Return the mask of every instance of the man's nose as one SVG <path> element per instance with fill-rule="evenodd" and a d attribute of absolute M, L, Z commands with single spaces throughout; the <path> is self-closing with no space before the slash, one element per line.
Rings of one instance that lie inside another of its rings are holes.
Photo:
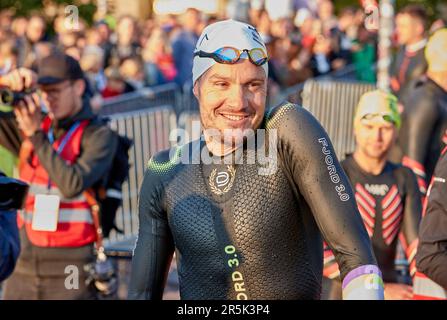
<path fill-rule="evenodd" d="M 375 134 L 374 136 L 377 141 L 382 141 L 383 139 L 383 130 L 381 128 L 377 128 L 376 130 L 375 128 Z"/>
<path fill-rule="evenodd" d="M 232 89 L 233 90 L 230 90 L 228 99 L 228 103 L 232 108 L 232 109 L 236 111 L 240 111 L 246 108 L 247 104 L 247 93 L 242 85 L 234 85 Z"/>

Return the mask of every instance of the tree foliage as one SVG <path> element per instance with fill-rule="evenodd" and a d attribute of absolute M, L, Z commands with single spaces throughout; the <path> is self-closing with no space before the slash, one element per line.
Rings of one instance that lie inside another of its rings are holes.
<path fill-rule="evenodd" d="M 89 24 L 91 24 L 93 20 L 93 16 L 96 10 L 95 0 L 80 0 L 76 1 L 60 0 L 49 0 L 45 1 L 39 0 L 0 0 L 0 11 L 6 9 L 12 9 L 15 14 L 21 16 L 28 16 L 33 13 L 40 12 L 43 10 L 45 5 L 49 3 L 55 4 L 59 6 L 72 5 L 77 5 L 79 12 L 79 16 L 83 19 Z"/>

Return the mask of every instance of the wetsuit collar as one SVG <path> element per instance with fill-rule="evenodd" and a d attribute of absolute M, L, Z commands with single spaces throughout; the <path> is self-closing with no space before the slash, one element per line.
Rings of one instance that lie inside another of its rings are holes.
<path fill-rule="evenodd" d="M 413 53 L 424 48 L 427 43 L 427 39 L 423 39 L 415 43 L 410 45 L 406 45 L 405 50 L 409 53 Z"/>
<path fill-rule="evenodd" d="M 224 163 L 224 159 L 229 158 L 231 157 L 232 159 L 231 163 L 238 163 L 238 161 L 242 155 L 244 150 L 246 149 L 246 145 L 244 142 L 244 145 L 223 156 L 215 155 L 210 151 L 205 140 L 205 138 L 202 134 L 200 141 L 200 151 L 195 153 L 193 148 L 193 154 L 192 154 L 195 160 L 197 160 L 197 157 L 200 157 L 203 149 L 206 148 L 206 152 L 208 152 L 209 157 L 218 162 Z"/>
<path fill-rule="evenodd" d="M 359 171 L 363 174 L 365 175 L 372 176 L 379 176 L 381 175 L 388 170 L 391 164 L 389 161 L 386 161 L 386 162 L 383 168 L 379 174 L 375 174 L 365 171 L 357 162 L 353 156 L 353 153 L 351 153 L 346 155 L 346 161 L 350 163 Z"/>
<path fill-rule="evenodd" d="M 246 151 L 250 149 L 256 150 L 259 146 L 265 143 L 262 135 L 258 136 L 256 133 L 255 136 L 244 141 L 242 145 L 225 155 L 219 156 L 221 155 L 214 155 L 210 149 L 209 149 L 204 135 L 202 133 L 200 140 L 200 150 L 203 150 L 203 147 L 206 147 L 211 157 L 223 159 L 226 157 L 232 157 L 236 160 L 239 160 L 240 156 Z M 193 158 L 197 153 L 198 152 L 193 152 Z M 252 156 L 250 151 L 247 156 Z M 258 128 L 263 130 L 263 127 Z M 255 139 L 253 140 L 250 139 Z M 194 146 L 193 149 L 194 151 Z"/>

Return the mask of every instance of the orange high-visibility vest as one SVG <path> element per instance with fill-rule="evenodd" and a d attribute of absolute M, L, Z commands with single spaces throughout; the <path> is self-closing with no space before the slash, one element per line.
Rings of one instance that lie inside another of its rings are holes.
<path fill-rule="evenodd" d="M 19 167 L 20 179 L 29 184 L 30 188 L 24 209 L 18 212 L 18 222 L 19 228 L 25 227 L 27 235 L 32 244 L 41 247 L 78 247 L 86 245 L 96 240 L 96 230 L 93 223 L 91 208 L 84 194 L 69 199 L 64 197 L 58 188 L 50 179 L 46 170 L 41 164 L 30 141 L 26 139 L 22 145 L 20 152 L 20 158 Z M 60 199 L 58 222 L 56 231 L 52 232 L 46 231 L 37 231 L 32 229 L 32 220 L 34 208 L 35 194 L 45 194 L 58 195 Z M 53 148 L 59 151 L 59 155 L 70 165 L 75 163 L 80 153 L 81 141 L 84 130 L 88 123 L 87 119 L 75 125 L 59 139 L 53 143 Z M 42 129 L 46 134 L 50 130 L 51 120 L 48 116 L 42 123 Z"/>

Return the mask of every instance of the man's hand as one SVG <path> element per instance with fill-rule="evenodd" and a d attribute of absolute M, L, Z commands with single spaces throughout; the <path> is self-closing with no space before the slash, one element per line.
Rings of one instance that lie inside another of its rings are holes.
<path fill-rule="evenodd" d="M 12 91 L 22 91 L 26 89 L 34 87 L 37 83 L 37 77 L 36 73 L 29 69 L 24 68 L 20 68 L 12 71 L 5 75 L 0 78 L 0 85 L 9 87 Z"/>
<path fill-rule="evenodd" d="M 404 284 L 394 283 L 385 283 L 384 293 L 385 295 L 385 300 L 411 300 L 413 295 L 413 292 L 412 287 Z"/>
<path fill-rule="evenodd" d="M 41 123 L 42 119 L 42 115 L 40 107 L 40 99 L 37 94 L 33 94 L 25 97 L 25 101 L 20 101 L 18 105 L 14 110 L 15 115 L 18 122 L 19 127 L 22 131 L 26 137 L 30 137 L 36 133 L 40 128 Z"/>

